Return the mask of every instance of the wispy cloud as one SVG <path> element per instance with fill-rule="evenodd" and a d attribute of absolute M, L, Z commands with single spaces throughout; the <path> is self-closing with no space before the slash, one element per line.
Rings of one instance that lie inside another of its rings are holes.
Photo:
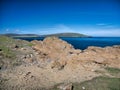
<path fill-rule="evenodd" d="M 116 27 L 116 25 L 104 23 L 99 23 L 95 25 L 102 28 L 112 28 Z"/>
<path fill-rule="evenodd" d="M 21 33 L 21 30 L 20 29 L 17 29 L 13 30 L 13 33 Z"/>
<path fill-rule="evenodd" d="M 20 32 L 20 30 L 18 29 L 16 29 L 15 32 Z"/>
<path fill-rule="evenodd" d="M 108 24 L 102 23 L 98 23 L 95 25 L 102 26 L 106 26 Z"/>
<path fill-rule="evenodd" d="M 112 24 L 110 28 L 110 25 L 106 25 L 106 27 L 103 26 L 101 29 L 101 27 L 89 26 L 67 26 L 63 24 L 59 24 L 54 26 L 43 28 L 38 28 L 23 30 L 16 30 L 20 32 L 18 33 L 22 33 L 26 34 L 24 33 L 38 34 L 42 35 L 45 34 L 49 34 L 60 33 L 69 32 L 80 33 L 92 36 L 106 36 L 111 37 L 109 36 L 114 36 L 118 37 L 119 36 L 120 38 L 120 27 L 116 27 L 113 25 Z M 101 25 L 103 25 L 102 23 Z"/>
<path fill-rule="evenodd" d="M 56 25 L 52 27 L 42 28 L 31 30 L 26 30 L 28 31 L 24 30 L 20 32 L 25 33 L 31 33 L 42 34 L 40 35 L 45 34 L 49 34 L 58 33 L 71 32 L 76 32 L 74 30 L 69 27 L 62 24 L 57 24 L 59 25 Z"/>
<path fill-rule="evenodd" d="M 0 29 L 1 32 L 0 33 L 4 34 L 5 33 L 21 33 L 21 31 L 22 30 L 18 29 L 7 28 L 5 29 Z"/>
<path fill-rule="evenodd" d="M 109 29 L 111 30 L 107 29 L 99 29 L 93 28 L 92 30 L 90 29 L 82 32 L 85 34 L 93 36 L 100 36 L 104 37 L 105 36 L 109 37 L 113 36 L 116 37 L 120 37 L 120 29 Z"/>
<path fill-rule="evenodd" d="M 7 28 L 6 31 L 7 32 L 10 30 Z"/>

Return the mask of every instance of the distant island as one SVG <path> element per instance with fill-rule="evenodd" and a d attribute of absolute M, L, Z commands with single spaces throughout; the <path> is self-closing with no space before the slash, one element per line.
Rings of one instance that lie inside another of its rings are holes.
<path fill-rule="evenodd" d="M 90 36 L 78 33 L 58 33 L 54 34 L 42 35 L 42 37 L 54 36 L 59 37 L 90 37 Z"/>
<path fill-rule="evenodd" d="M 44 35 L 30 34 L 18 34 L 11 33 L 7 34 L 2 34 L 2 35 L 10 37 L 47 37 L 51 36 L 60 37 L 92 37 L 90 36 L 78 33 L 63 33 L 49 34 Z"/>
<path fill-rule="evenodd" d="M 39 37 L 41 35 L 33 34 L 18 34 L 12 33 L 8 33 L 6 34 L 2 34 L 0 35 L 11 37 Z"/>

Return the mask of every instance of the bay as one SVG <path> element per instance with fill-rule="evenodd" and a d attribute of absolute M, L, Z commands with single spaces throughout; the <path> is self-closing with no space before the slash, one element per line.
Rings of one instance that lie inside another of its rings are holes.
<path fill-rule="evenodd" d="M 61 37 L 61 39 L 66 41 L 74 46 L 75 49 L 80 49 L 84 50 L 85 49 L 89 46 L 94 46 L 103 47 L 116 45 L 120 45 L 120 37 L 99 37 L 85 38 L 80 38 L 66 37 Z M 44 37 L 31 37 L 29 38 L 25 37 L 21 37 L 23 38 L 18 38 L 16 39 L 28 40 L 26 41 L 39 40 L 44 40 Z"/>

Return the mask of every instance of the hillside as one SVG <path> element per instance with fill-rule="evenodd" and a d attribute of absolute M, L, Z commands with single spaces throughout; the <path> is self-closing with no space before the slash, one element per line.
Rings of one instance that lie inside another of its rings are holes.
<path fill-rule="evenodd" d="M 11 37 L 39 37 L 39 35 L 35 34 L 17 34 L 13 33 L 9 33 L 7 34 L 2 34 L 0 35 Z"/>
<path fill-rule="evenodd" d="M 77 33 L 57 33 L 55 34 L 42 35 L 42 37 L 54 36 L 59 37 L 91 37 L 83 34 Z"/>
<path fill-rule="evenodd" d="M 13 33 L 10 33 L 6 34 L 2 34 L 0 35 L 11 37 L 47 37 L 51 36 L 62 37 L 90 37 L 90 36 L 78 33 L 63 33 L 49 34 L 42 35 L 32 34 L 17 34 Z"/>
<path fill-rule="evenodd" d="M 48 37 L 43 40 L 44 41 L 39 41 L 35 40 L 30 42 L 24 40 L 9 38 L 11 37 L 0 36 L 0 90 L 120 90 L 120 53 L 120 46 L 115 46 L 102 48 L 98 47 L 91 46 L 84 50 L 76 49 L 70 44 L 56 37 Z"/>

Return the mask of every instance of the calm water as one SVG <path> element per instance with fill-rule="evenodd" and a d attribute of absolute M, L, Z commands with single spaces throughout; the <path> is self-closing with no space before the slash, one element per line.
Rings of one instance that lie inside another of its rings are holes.
<path fill-rule="evenodd" d="M 78 49 L 82 49 L 82 50 L 87 48 L 89 46 L 96 46 L 103 47 L 107 46 L 120 45 L 120 37 L 99 37 L 85 38 L 72 38 L 68 37 L 70 38 L 61 38 L 61 39 L 66 41 L 74 46 L 74 48 Z M 42 40 L 45 38 L 41 37 L 36 37 L 38 38 L 34 37 L 36 38 L 20 38 L 18 39 L 28 40 L 26 41 L 38 40 Z"/>

